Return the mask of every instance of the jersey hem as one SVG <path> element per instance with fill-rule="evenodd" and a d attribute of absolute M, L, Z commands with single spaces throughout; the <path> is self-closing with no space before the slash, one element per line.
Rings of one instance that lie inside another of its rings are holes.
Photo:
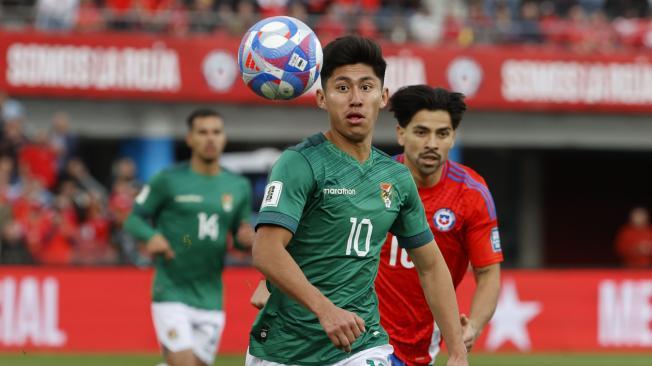
<path fill-rule="evenodd" d="M 409 237 L 404 237 L 396 236 L 399 244 L 403 248 L 408 249 L 412 249 L 420 247 L 429 243 L 434 240 L 434 236 L 429 228 L 422 233 Z"/>
<path fill-rule="evenodd" d="M 327 360 L 321 360 L 313 362 L 296 361 L 291 359 L 279 358 L 262 353 L 257 352 L 259 349 L 253 348 L 250 342 L 249 349 L 249 354 L 258 358 L 265 360 L 286 365 L 301 366 L 317 366 L 332 365 L 353 356 L 357 353 L 365 351 L 372 348 L 390 344 L 386 336 L 384 339 L 380 339 L 379 341 L 370 343 L 359 349 L 355 353 L 347 354 Z"/>
<path fill-rule="evenodd" d="M 294 235 L 298 226 L 298 221 L 288 215 L 282 213 L 274 212 L 260 212 L 255 228 L 256 231 L 260 225 L 269 224 L 283 227 L 291 231 Z"/>

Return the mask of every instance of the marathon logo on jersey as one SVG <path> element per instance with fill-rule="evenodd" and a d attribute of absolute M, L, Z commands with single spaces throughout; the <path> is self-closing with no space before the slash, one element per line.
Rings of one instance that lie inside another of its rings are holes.
<path fill-rule="evenodd" d="M 392 190 L 393 187 L 391 183 L 387 183 L 383 182 L 384 183 L 380 183 L 381 195 L 381 197 L 387 209 L 391 208 L 392 200 L 391 202 Z"/>
<path fill-rule="evenodd" d="M 494 227 L 491 231 L 491 240 L 492 250 L 495 252 L 501 252 L 502 250 L 501 246 L 500 239 L 499 231 L 497 227 Z"/>
<path fill-rule="evenodd" d="M 231 212 L 233 208 L 233 195 L 229 194 L 223 194 L 222 197 L 221 201 L 222 205 L 222 209 L 226 212 Z"/>
<path fill-rule="evenodd" d="M 356 193 L 355 189 L 341 188 L 324 188 L 323 191 L 324 195 L 356 195 Z"/>
<path fill-rule="evenodd" d="M 456 221 L 456 217 L 453 211 L 447 208 L 441 208 L 435 212 L 433 219 L 434 224 L 437 229 L 442 232 L 447 232 L 451 230 L 454 226 Z"/>
<path fill-rule="evenodd" d="M 279 202 L 283 186 L 283 183 L 279 181 L 273 181 L 266 186 L 265 193 L 261 208 L 264 207 L 277 207 Z"/>
<path fill-rule="evenodd" d="M 175 202 L 186 203 L 199 203 L 203 201 L 203 197 L 199 195 L 189 194 L 185 195 L 178 195 L 174 197 Z"/>

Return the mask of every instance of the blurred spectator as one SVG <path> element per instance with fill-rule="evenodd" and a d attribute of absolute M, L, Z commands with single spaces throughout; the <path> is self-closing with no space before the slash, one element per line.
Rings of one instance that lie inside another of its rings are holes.
<path fill-rule="evenodd" d="M 80 226 L 78 239 L 76 243 L 74 262 L 78 264 L 105 264 L 114 263 L 116 259 L 115 252 L 110 244 L 111 230 L 110 221 L 106 212 L 105 207 L 98 192 L 90 192 L 89 197 L 89 202 L 85 220 Z"/>
<path fill-rule="evenodd" d="M 33 259 L 27 247 L 23 229 L 20 224 L 13 220 L 9 220 L 0 227 L 0 263 L 5 265 L 29 264 L 33 263 Z"/>
<path fill-rule="evenodd" d="M 23 104 L 18 101 L 14 99 L 10 98 L 6 92 L 0 89 L 0 118 L 3 123 L 16 121 L 21 122 L 23 121 L 25 115 L 24 108 Z"/>
<path fill-rule="evenodd" d="M 105 29 L 104 18 L 100 10 L 97 6 L 94 0 L 81 0 L 80 4 L 78 8 L 75 26 L 75 31 L 86 32 L 100 31 Z"/>
<path fill-rule="evenodd" d="M 39 180 L 42 185 L 49 190 L 55 187 L 57 176 L 57 153 L 55 149 L 50 143 L 47 132 L 40 128 L 36 133 L 32 142 L 24 144 L 19 151 L 19 166 L 23 169 L 33 178 Z"/>
<path fill-rule="evenodd" d="M 81 190 L 87 193 L 94 191 L 101 195 L 103 203 L 105 202 L 108 195 L 106 190 L 88 171 L 82 160 L 78 158 L 69 159 L 64 172 L 64 179 L 72 179 Z"/>
<path fill-rule="evenodd" d="M 362 13 L 358 19 L 357 29 L 356 30 L 356 34 L 360 35 L 360 36 L 374 39 L 378 39 L 380 36 L 380 34 L 374 20 L 373 16 L 367 13 Z"/>
<path fill-rule="evenodd" d="M 229 30 L 232 34 L 240 36 L 245 32 L 259 20 L 259 16 L 256 10 L 255 5 L 252 0 L 241 0 L 237 2 L 236 8 L 237 10 L 235 16 L 229 24 Z"/>
<path fill-rule="evenodd" d="M 6 121 L 3 125 L 3 131 L 2 138 L 0 138 L 0 155 L 11 159 L 13 169 L 12 181 L 14 181 L 18 174 L 18 155 L 20 150 L 28 141 L 23 132 L 23 125 L 21 120 L 12 120 L 10 121 Z"/>
<path fill-rule="evenodd" d="M 631 268 L 648 268 L 652 266 L 652 227 L 649 220 L 649 213 L 647 209 L 643 207 L 636 207 L 630 213 L 629 222 L 622 226 L 619 231 L 616 238 L 616 250 L 621 258 L 624 265 Z"/>
<path fill-rule="evenodd" d="M 421 43 L 428 44 L 435 44 L 441 39 L 442 33 L 442 25 L 440 20 L 441 18 L 434 17 L 426 6 L 422 6 L 413 14 L 409 17 L 409 27 L 412 38 Z"/>
<path fill-rule="evenodd" d="M 193 33 L 213 33 L 218 26 L 225 26 L 222 21 L 227 21 L 231 18 L 233 13 L 230 4 L 223 2 L 219 5 L 222 12 L 228 12 L 230 15 L 224 19 L 220 18 L 219 14 L 215 12 L 215 4 L 214 0 L 194 0 L 190 8 L 189 23 L 189 30 Z"/>
<path fill-rule="evenodd" d="M 540 16 L 538 3 L 531 1 L 526 1 L 522 4 L 521 11 L 521 19 L 520 19 L 518 32 L 520 36 L 519 41 L 526 43 L 539 43 L 543 42 L 543 36 L 540 27 Z"/>
<path fill-rule="evenodd" d="M 56 31 L 69 30 L 73 28 L 76 22 L 79 5 L 79 0 L 38 0 L 36 6 L 36 12 L 35 27 L 40 30 L 49 31 Z"/>
<path fill-rule="evenodd" d="M 307 8 L 303 2 L 296 0 L 290 2 L 288 9 L 288 15 L 292 17 L 296 18 L 302 21 L 307 25 L 311 26 L 311 21 L 309 18 Z"/>
<path fill-rule="evenodd" d="M 57 172 L 60 174 L 63 170 L 67 162 L 76 154 L 77 144 L 77 137 L 70 132 L 70 126 L 69 115 L 65 112 L 59 111 L 54 114 L 52 118 L 52 124 L 49 138 L 51 147 L 55 150 L 57 157 Z"/>
<path fill-rule="evenodd" d="M 261 17 L 264 18 L 283 15 L 287 14 L 288 0 L 256 0 L 259 10 L 260 8 Z"/>
<path fill-rule="evenodd" d="M 315 31 L 322 44 L 327 44 L 334 39 L 345 35 L 348 31 L 345 24 L 345 17 L 344 10 L 342 7 L 335 5 L 331 5 L 327 10 L 325 15 L 319 19 L 315 26 Z"/>

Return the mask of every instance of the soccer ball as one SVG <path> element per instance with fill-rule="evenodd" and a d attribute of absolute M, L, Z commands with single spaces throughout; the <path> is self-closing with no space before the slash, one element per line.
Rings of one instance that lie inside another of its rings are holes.
<path fill-rule="evenodd" d="M 315 34 L 306 24 L 295 18 L 286 16 L 277 16 L 263 19 L 251 27 L 242 38 L 238 54 L 238 61 L 245 84 L 257 94 L 265 98 L 277 100 L 281 99 L 286 100 L 295 98 L 301 95 L 309 89 L 319 77 L 323 59 L 321 44 Z"/>

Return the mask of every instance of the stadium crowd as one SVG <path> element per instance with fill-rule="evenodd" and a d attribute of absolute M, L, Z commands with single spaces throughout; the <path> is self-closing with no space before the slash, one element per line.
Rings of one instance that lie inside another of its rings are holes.
<path fill-rule="evenodd" d="M 287 14 L 303 20 L 317 32 L 323 43 L 343 34 L 354 33 L 378 39 L 384 39 L 397 43 L 412 42 L 466 46 L 474 44 L 538 44 L 568 48 L 578 52 L 599 52 L 608 53 L 618 48 L 652 48 L 652 20 L 650 16 L 650 0 L 100 0 L 49 0 L 5 1 L 0 11 L 4 28 L 34 28 L 44 31 L 139 31 L 180 36 L 223 33 L 239 36 L 259 19 L 269 16 Z"/>
<path fill-rule="evenodd" d="M 84 162 L 77 154 L 77 137 L 69 131 L 69 116 L 64 112 L 54 112 L 49 129 L 34 130 L 30 135 L 25 130 L 25 110 L 21 103 L 0 91 L 1 120 L 0 155 L 0 264 L 104 264 L 127 263 L 144 266 L 149 260 L 141 251 L 135 240 L 121 229 L 141 184 L 136 177 L 136 166 L 132 160 L 125 158 L 115 160 L 111 180 L 107 188 L 90 174 Z"/>

